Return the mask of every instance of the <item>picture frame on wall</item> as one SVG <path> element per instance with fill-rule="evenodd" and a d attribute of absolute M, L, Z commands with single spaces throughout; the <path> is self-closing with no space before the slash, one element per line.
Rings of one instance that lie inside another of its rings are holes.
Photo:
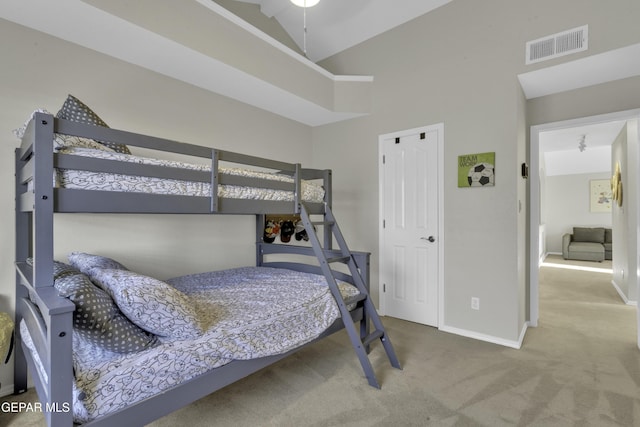
<path fill-rule="evenodd" d="M 495 184 L 495 152 L 480 153 L 463 155 L 458 156 L 458 188 L 473 187 L 493 187 Z"/>
<path fill-rule="evenodd" d="M 611 185 L 611 181 L 607 179 L 590 180 L 590 212 L 595 213 L 609 213 L 612 211 L 613 195 Z"/>

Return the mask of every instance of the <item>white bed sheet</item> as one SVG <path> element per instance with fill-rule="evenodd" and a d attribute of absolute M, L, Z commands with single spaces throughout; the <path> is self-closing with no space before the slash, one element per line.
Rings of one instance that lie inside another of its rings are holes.
<path fill-rule="evenodd" d="M 166 281 L 191 297 L 197 308 L 198 315 L 206 331 L 200 338 L 189 340 L 172 340 L 159 337 L 160 345 L 141 352 L 123 355 L 99 350 L 86 343 L 74 333 L 74 366 L 75 378 L 73 394 L 74 421 L 83 423 L 118 410 L 235 360 L 244 360 L 285 353 L 315 339 L 340 316 L 338 307 L 330 292 L 323 276 L 287 270 L 262 267 L 248 267 L 180 277 Z M 32 351 L 38 366 L 39 360 L 23 321 L 21 330 L 24 342 Z M 357 289 L 346 283 L 339 284 L 343 296 L 357 295 Z"/>

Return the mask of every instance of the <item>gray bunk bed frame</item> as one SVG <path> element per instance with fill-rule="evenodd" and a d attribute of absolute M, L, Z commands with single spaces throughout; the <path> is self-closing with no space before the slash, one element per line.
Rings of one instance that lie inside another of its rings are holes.
<path fill-rule="evenodd" d="M 102 127 L 87 125 L 59 119 L 45 113 L 35 113 L 16 152 L 16 294 L 15 321 L 17 326 L 24 320 L 48 378 L 41 378 L 32 356 L 21 341 L 20 328 L 16 327 L 14 394 L 27 391 L 27 371 L 31 372 L 48 426 L 67 427 L 73 425 L 72 404 L 72 317 L 76 305 L 59 295 L 53 285 L 54 213 L 129 213 L 240 214 L 256 216 L 256 265 L 290 269 L 325 275 L 342 316 L 314 342 L 344 328 L 348 334 L 370 385 L 379 387 L 368 355 L 371 343 L 380 339 L 392 366 L 400 369 L 400 364 L 369 295 L 369 252 L 350 252 L 331 212 L 331 170 L 302 169 L 301 164 L 292 164 Z M 245 361 L 234 361 L 148 399 L 83 425 L 92 426 L 139 426 L 153 421 L 282 359 L 299 349 L 287 353 Z M 210 197 L 162 195 L 53 188 L 52 179 L 56 167 L 206 182 L 212 184 Z M 149 149 L 210 159 L 211 173 L 97 159 L 54 153 L 53 142 L 55 133 L 113 142 Z M 299 214 L 310 239 L 310 246 L 271 244 L 262 241 L 265 214 Z M 240 185 L 294 191 L 294 202 L 224 199 L 217 196 L 218 184 Z M 230 162 L 244 166 L 273 169 L 292 176 L 294 184 L 269 181 L 256 178 L 225 176 L 218 173 L 219 162 Z M 325 198 L 324 203 L 302 203 L 301 180 L 323 179 Z M 360 295 L 344 301 L 338 289 L 337 279 L 354 284 L 360 291 Z M 305 255 L 315 262 L 268 262 L 267 257 L 274 254 Z M 348 273 L 331 268 L 332 263 L 347 264 Z M 322 215 L 321 221 L 312 221 L 314 215 Z M 322 240 L 316 232 L 316 226 L 322 229 Z M 357 304 L 354 310 L 346 309 L 349 304 Z M 30 256 L 33 260 L 32 266 L 26 262 Z M 335 240 L 339 248 L 332 249 Z"/>

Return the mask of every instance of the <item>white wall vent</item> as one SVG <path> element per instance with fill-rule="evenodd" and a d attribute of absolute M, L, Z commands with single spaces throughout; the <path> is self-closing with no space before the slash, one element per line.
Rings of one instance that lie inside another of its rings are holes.
<path fill-rule="evenodd" d="M 531 64 L 586 50 L 588 49 L 588 25 L 583 26 L 531 41 L 526 43 L 526 64 Z"/>

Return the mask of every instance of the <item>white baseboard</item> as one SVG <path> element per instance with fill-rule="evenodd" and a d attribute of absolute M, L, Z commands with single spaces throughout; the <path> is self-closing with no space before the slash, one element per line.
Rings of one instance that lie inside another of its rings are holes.
<path fill-rule="evenodd" d="M 520 349 L 529 323 L 525 323 L 517 341 L 507 340 L 502 338 L 462 329 L 448 326 L 443 326 L 438 329 L 441 331 L 475 339 L 516 349 Z"/>
<path fill-rule="evenodd" d="M 552 255 L 563 256 L 563 253 L 561 252 L 546 252 L 543 257 L 543 260 L 547 258 L 548 256 Z"/>
<path fill-rule="evenodd" d="M 530 326 L 530 321 L 529 323 L 528 321 L 524 323 L 518 340 L 518 347 L 516 348 L 520 349 L 524 340 L 524 338 L 529 326 Z"/>
<path fill-rule="evenodd" d="M 545 252 L 539 259 L 539 264 L 541 264 L 545 262 L 546 258 L 550 255 L 557 255 L 561 256 L 563 255 L 562 252 Z"/>
<path fill-rule="evenodd" d="M 611 281 L 611 282 L 614 288 L 617 292 L 625 304 L 628 305 L 633 306 L 637 306 L 637 301 L 633 301 L 628 299 L 627 297 L 614 280 Z"/>

